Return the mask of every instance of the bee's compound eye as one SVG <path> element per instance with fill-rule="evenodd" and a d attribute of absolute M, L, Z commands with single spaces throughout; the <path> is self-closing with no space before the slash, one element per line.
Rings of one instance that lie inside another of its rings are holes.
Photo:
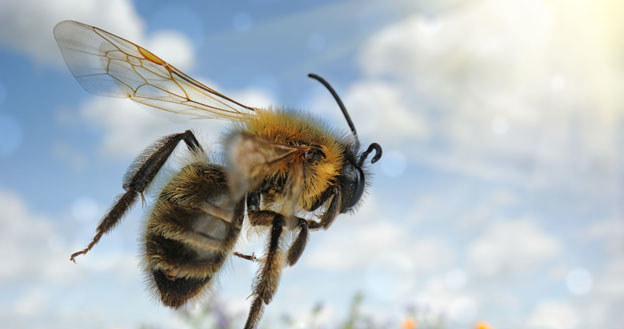
<path fill-rule="evenodd" d="M 341 212 L 344 212 L 354 207 L 360 199 L 363 194 L 365 183 L 365 176 L 362 169 L 350 163 L 348 163 L 345 167 L 341 183 L 342 199 L 342 206 Z"/>

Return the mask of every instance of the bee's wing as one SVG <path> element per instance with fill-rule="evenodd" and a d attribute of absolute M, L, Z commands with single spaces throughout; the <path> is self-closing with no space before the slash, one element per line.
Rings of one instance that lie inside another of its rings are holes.
<path fill-rule="evenodd" d="M 244 105 L 202 84 L 164 61 L 144 48 L 118 36 L 92 26 L 73 21 L 62 21 L 55 26 L 54 35 L 69 69 L 83 88 L 92 94 L 125 98 L 166 111 L 205 118 L 240 119 L 254 112 L 255 108 Z"/>
<path fill-rule="evenodd" d="M 291 169 L 297 166 L 298 160 L 306 150 L 305 146 L 287 145 L 279 144 L 270 142 L 253 135 L 246 132 L 235 132 L 226 137 L 224 146 L 226 158 L 226 164 L 228 176 L 228 183 L 230 187 L 231 197 L 236 200 L 244 195 L 244 194 L 257 188 L 264 178 L 271 173 L 278 172 L 287 166 Z"/>

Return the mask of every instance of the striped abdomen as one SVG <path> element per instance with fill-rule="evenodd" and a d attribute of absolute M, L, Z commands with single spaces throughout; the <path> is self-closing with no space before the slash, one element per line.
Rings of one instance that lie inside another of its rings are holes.
<path fill-rule="evenodd" d="M 175 176 L 171 179 L 162 191 L 147 224 L 144 244 L 146 269 L 164 304 L 176 308 L 182 306 L 185 302 L 199 294 L 208 284 L 229 255 L 239 235 L 243 219 L 244 199 L 234 204 L 230 204 L 227 184 L 222 167 L 204 162 L 196 162 L 186 166 Z"/>

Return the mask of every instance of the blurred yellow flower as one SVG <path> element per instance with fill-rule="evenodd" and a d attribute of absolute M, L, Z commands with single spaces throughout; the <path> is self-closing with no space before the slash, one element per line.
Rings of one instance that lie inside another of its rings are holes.
<path fill-rule="evenodd" d="M 484 321 L 480 321 L 476 323 L 475 328 L 476 329 L 492 329 L 491 325 L 488 323 Z"/>
<path fill-rule="evenodd" d="M 417 321 L 411 318 L 406 318 L 402 323 L 402 329 L 416 329 L 418 325 Z"/>

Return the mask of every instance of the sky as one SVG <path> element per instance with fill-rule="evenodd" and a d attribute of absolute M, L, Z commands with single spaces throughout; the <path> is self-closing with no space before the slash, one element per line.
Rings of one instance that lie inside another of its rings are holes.
<path fill-rule="evenodd" d="M 381 160 L 369 168 L 374 173 L 364 201 L 355 213 L 340 215 L 328 231 L 314 232 L 299 263 L 284 271 L 277 294 L 265 312 L 261 328 L 279 327 L 285 313 L 296 319 L 295 327 L 308 328 L 307 315 L 315 305 L 323 305 L 318 320 L 322 328 L 336 328 L 357 292 L 364 294 L 363 312 L 387 328 L 399 328 L 407 309 L 415 310 L 422 325 L 443 317 L 446 328 L 473 328 L 478 321 L 486 321 L 494 328 L 568 329 L 594 327 L 620 328 L 624 303 L 624 155 L 620 147 L 624 142 L 624 5 L 618 0 L 586 0 L 296 1 L 254 0 L 230 2 L 189 1 L 185 2 L 111 0 L 80 1 L 0 0 L 0 322 L 7 328 L 138 328 L 145 325 L 161 328 L 188 328 L 180 314 L 161 306 L 144 284 L 138 243 L 149 206 L 168 176 L 184 163 L 185 149 L 179 148 L 148 194 L 148 205 L 137 205 L 90 253 L 71 264 L 68 255 L 88 244 L 100 219 L 121 189 L 122 176 L 134 157 L 160 137 L 192 128 L 208 151 L 219 154 L 218 139 L 228 126 L 224 121 L 192 120 L 142 107 L 127 100 L 93 96 L 82 89 L 66 67 L 52 35 L 53 26 L 66 18 L 97 26 L 137 43 L 204 83 L 255 108 L 273 106 L 310 111 L 338 130 L 349 131 L 332 98 L 321 85 L 305 76 L 312 71 L 326 78 L 337 90 L 351 114 L 363 144 L 378 142 L 385 150 Z M 225 265 L 206 300 L 220 299 L 229 313 L 245 317 L 255 264 L 234 258 Z M 237 251 L 261 251 L 264 237 L 242 235 Z"/>

